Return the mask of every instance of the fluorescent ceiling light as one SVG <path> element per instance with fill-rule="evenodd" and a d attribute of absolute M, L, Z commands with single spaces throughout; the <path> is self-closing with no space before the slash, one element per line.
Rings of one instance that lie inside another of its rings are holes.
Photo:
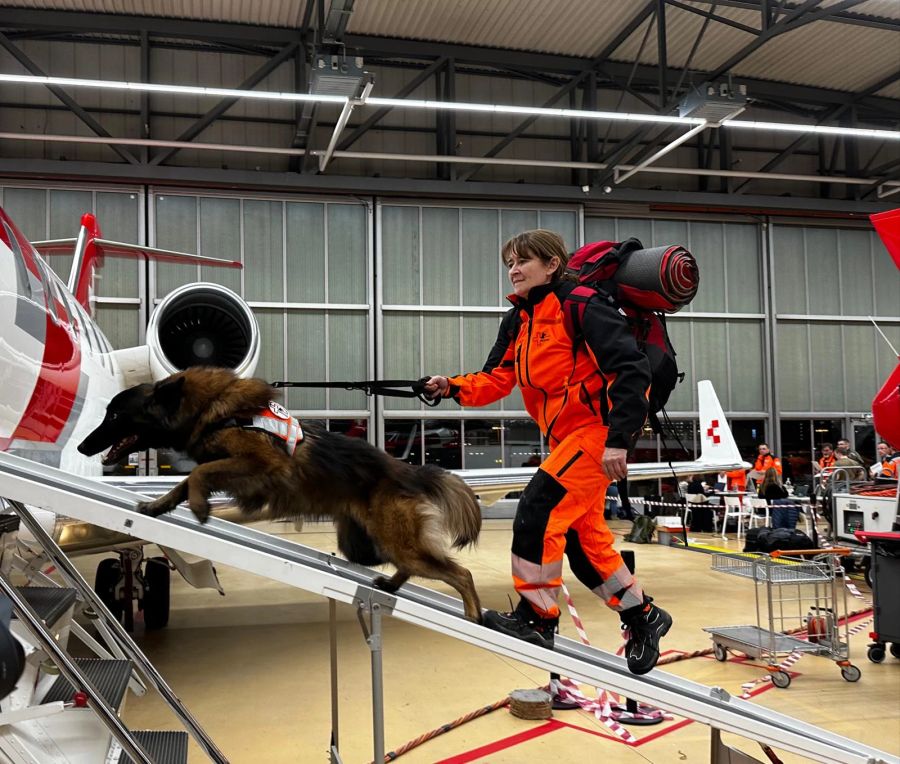
<path fill-rule="evenodd" d="M 400 108 L 414 108 L 432 110 L 447 110 L 556 117 L 675 124 L 699 125 L 706 123 L 704 119 L 698 118 L 632 113 L 521 106 L 408 99 L 399 99 L 371 97 L 366 100 L 366 105 L 370 106 Z"/>
<path fill-rule="evenodd" d="M 276 100 L 294 102 L 306 101 L 345 104 L 348 100 L 345 96 L 325 95 L 272 91 L 260 91 L 211 87 L 187 86 L 104 80 L 7 74 L 3 73 L 0 77 L 0 81 L 23 84 L 36 84 L 62 86 L 96 88 L 181 95 L 192 95 L 245 98 L 264 100 Z"/>
<path fill-rule="evenodd" d="M 805 133 L 811 133 L 860 137 L 868 137 L 881 139 L 900 140 L 900 131 L 858 128 L 795 124 L 787 123 L 763 122 L 739 120 L 724 120 L 721 124 L 726 127 Z"/>

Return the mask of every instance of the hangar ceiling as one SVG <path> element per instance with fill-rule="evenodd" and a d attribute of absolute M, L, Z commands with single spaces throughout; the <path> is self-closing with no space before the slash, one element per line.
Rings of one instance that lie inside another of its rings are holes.
<path fill-rule="evenodd" d="M 241 55 L 255 64 L 241 77 L 210 83 L 181 72 L 169 83 L 308 92 L 314 56 L 360 57 L 375 77 L 372 96 L 571 109 L 576 112 L 620 111 L 674 115 L 693 87 L 709 84 L 747 97 L 741 120 L 881 131 L 870 136 L 702 128 L 686 138 L 686 127 L 522 114 L 502 121 L 435 109 L 397 123 L 398 107 L 358 105 L 346 112 L 303 103 L 271 120 L 292 124 L 264 147 L 284 162 L 257 169 L 258 184 L 329 189 L 465 194 L 546 193 L 555 198 L 685 201 L 745 205 L 766 199 L 776 205 L 801 207 L 833 200 L 836 208 L 878 208 L 896 200 L 900 187 L 900 6 L 895 0 L 629 0 L 514 0 L 442 2 L 438 0 L 298 0 L 171 3 L 155 0 L 32 0 L 0 5 L 1 73 L 80 77 L 78 54 L 65 71 L 45 53 L 51 45 L 125 47 L 137 65 L 134 72 L 104 71 L 96 78 L 160 83 L 153 58 L 172 50 Z M 264 121 L 270 112 L 242 112 L 233 96 L 204 102 L 172 131 L 157 119 L 161 98 L 146 93 L 126 103 L 86 98 L 83 87 L 51 86 L 52 97 L 36 100 L 29 89 L 0 82 L 0 101 L 5 109 L 72 111 L 80 127 L 40 153 L 22 155 L 23 137 L 49 144 L 48 131 L 2 125 L 0 171 L 24 174 L 62 164 L 56 147 L 67 142 L 101 141 L 109 147 L 93 161 L 69 164 L 59 170 L 177 182 L 191 164 L 185 145 L 209 144 L 218 123 L 238 119 Z M 205 182 L 241 183 L 236 170 L 200 164 Z M 105 127 L 113 111 L 132 112 L 132 126 L 119 133 Z M 220 150 L 254 152 L 254 145 L 222 139 Z M 372 150 L 374 133 L 388 134 L 391 151 Z"/>

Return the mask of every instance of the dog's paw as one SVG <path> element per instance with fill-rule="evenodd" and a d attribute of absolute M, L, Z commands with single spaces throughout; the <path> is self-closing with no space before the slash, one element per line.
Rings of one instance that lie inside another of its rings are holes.
<path fill-rule="evenodd" d="M 378 576 L 373 579 L 373 586 L 378 589 L 388 593 L 395 593 L 399 588 L 399 586 L 395 585 L 390 578 L 382 576 Z"/>
<path fill-rule="evenodd" d="M 144 501 L 137 504 L 137 511 L 142 514 L 147 516 L 156 517 L 170 511 L 170 507 L 167 506 L 156 501 Z"/>
<path fill-rule="evenodd" d="M 207 502 L 200 505 L 195 505 L 193 504 L 189 505 L 191 510 L 200 524 L 205 524 L 209 518 L 210 514 L 210 506 Z"/>

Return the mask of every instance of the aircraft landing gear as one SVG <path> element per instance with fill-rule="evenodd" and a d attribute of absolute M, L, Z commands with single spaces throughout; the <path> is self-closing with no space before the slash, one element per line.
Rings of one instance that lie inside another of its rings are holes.
<path fill-rule="evenodd" d="M 155 557 L 145 560 L 141 549 L 126 549 L 118 552 L 118 559 L 103 559 L 98 566 L 95 579 L 95 591 L 112 614 L 129 632 L 134 632 L 134 602 L 143 613 L 145 628 L 151 630 L 164 628 L 168 624 L 170 596 L 170 566 L 165 557 Z"/>

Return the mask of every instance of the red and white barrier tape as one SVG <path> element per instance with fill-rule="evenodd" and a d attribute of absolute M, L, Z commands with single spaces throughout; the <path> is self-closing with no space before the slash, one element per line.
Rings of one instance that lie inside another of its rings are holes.
<path fill-rule="evenodd" d="M 648 720 L 653 719 L 672 719 L 673 717 L 660 709 L 645 705 L 639 704 L 636 712 L 629 711 L 625 705 L 619 702 L 619 698 L 599 687 L 596 701 L 585 696 L 576 683 L 567 678 L 552 679 L 549 688 L 552 696 L 561 701 L 575 704 L 581 709 L 591 713 L 615 735 L 624 742 L 633 744 L 638 740 L 626 729 L 619 724 L 620 719 Z M 562 583 L 561 588 L 572 620 L 580 639 L 587 647 L 591 645 L 582 621 L 566 586 Z"/>
<path fill-rule="evenodd" d="M 741 699 L 748 699 L 752 696 L 750 691 L 754 688 L 771 680 L 771 672 L 750 682 L 747 682 L 741 685 L 742 692 Z M 799 652 L 794 651 L 784 658 L 781 663 L 777 665 L 776 670 L 787 672 L 787 670 L 799 661 L 803 654 Z"/>

